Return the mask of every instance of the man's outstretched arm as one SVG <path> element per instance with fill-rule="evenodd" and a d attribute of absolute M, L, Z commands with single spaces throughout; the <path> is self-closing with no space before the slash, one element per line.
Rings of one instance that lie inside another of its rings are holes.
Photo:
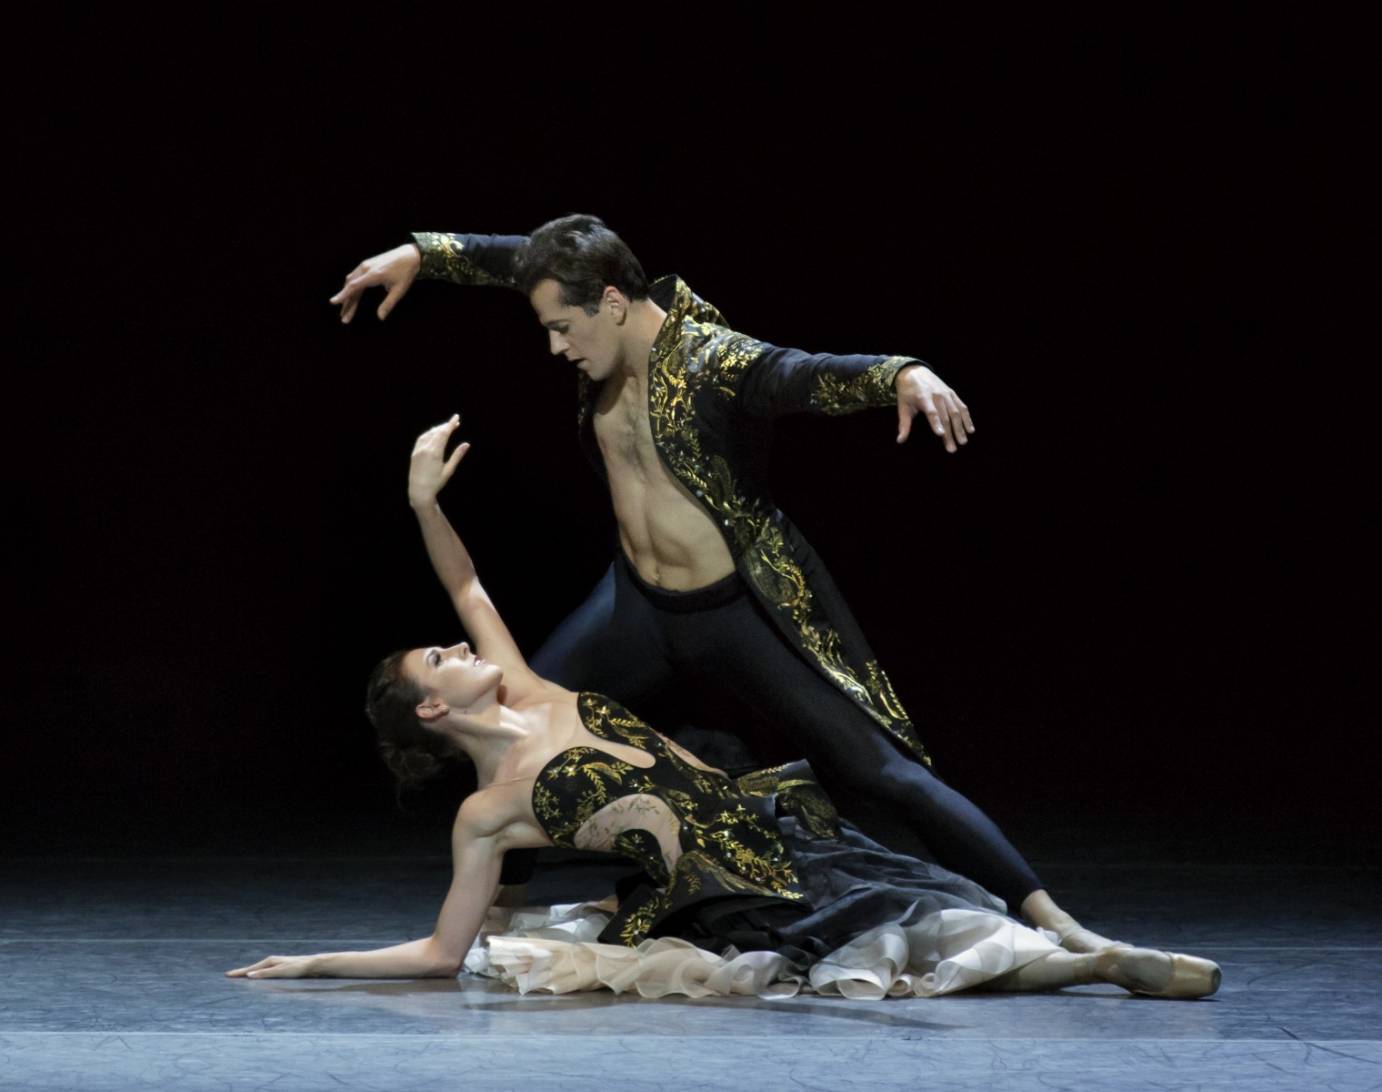
<path fill-rule="evenodd" d="M 901 356 L 811 354 L 734 335 L 736 341 L 725 348 L 729 354 L 749 357 L 738 384 L 737 396 L 744 411 L 756 416 L 773 417 L 795 412 L 845 414 L 872 407 L 897 406 L 898 415 L 897 443 L 909 437 L 914 416 L 924 414 L 933 432 L 944 441 L 947 451 L 955 452 L 975 430 L 968 410 L 957 394 L 920 359 Z"/>
<path fill-rule="evenodd" d="M 413 241 L 365 260 L 348 275 L 342 288 L 329 302 L 341 306 L 341 321 L 348 324 L 353 318 L 363 293 L 374 287 L 384 287 L 386 294 L 377 311 L 379 320 L 386 318 L 416 279 L 446 280 L 456 284 L 514 287 L 512 272 L 514 255 L 528 237 L 519 235 L 458 234 L 434 232 L 413 232 Z"/>

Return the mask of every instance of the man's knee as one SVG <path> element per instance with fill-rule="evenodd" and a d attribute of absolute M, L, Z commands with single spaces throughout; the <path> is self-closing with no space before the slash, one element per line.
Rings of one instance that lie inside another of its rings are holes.
<path fill-rule="evenodd" d="M 913 809 L 919 806 L 930 808 L 943 801 L 953 792 L 921 763 L 899 755 L 881 765 L 877 772 L 875 794 L 882 803 Z"/>

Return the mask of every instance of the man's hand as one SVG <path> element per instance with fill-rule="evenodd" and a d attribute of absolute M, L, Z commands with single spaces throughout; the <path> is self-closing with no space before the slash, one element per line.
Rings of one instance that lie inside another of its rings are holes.
<path fill-rule="evenodd" d="M 408 485 L 409 504 L 414 508 L 423 508 L 435 502 L 436 496 L 449 480 L 455 469 L 470 447 L 468 442 L 461 443 L 448 459 L 444 458 L 447 443 L 460 424 L 460 415 L 454 414 L 449 420 L 422 433 L 417 439 L 411 458 Z"/>
<path fill-rule="evenodd" d="M 952 453 L 958 450 L 957 445 L 964 445 L 975 429 L 967 407 L 950 387 L 925 365 L 911 364 L 901 369 L 894 380 L 897 397 L 899 430 L 896 441 L 903 444 L 909 437 L 913 418 L 919 413 L 924 413 L 936 435 L 942 438 L 947 451 Z"/>
<path fill-rule="evenodd" d="M 417 246 L 410 242 L 362 262 L 347 276 L 344 287 L 328 302 L 341 305 L 341 323 L 349 323 L 354 315 L 360 299 L 366 289 L 378 285 L 386 288 L 386 296 L 377 311 L 378 319 L 383 320 L 406 293 L 417 276 L 421 265 L 421 255 Z"/>

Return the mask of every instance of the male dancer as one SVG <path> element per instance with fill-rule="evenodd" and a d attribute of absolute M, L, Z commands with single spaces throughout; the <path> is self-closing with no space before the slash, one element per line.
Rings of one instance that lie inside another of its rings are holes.
<path fill-rule="evenodd" d="M 608 480 L 622 549 L 592 595 L 556 629 L 531 662 L 535 671 L 570 688 L 602 691 L 633 708 L 678 681 L 727 693 L 784 736 L 808 759 L 843 812 L 894 850 L 937 857 L 944 866 L 978 880 L 1074 951 L 1092 951 L 1112 943 L 1084 928 L 1055 904 L 1021 856 L 977 806 L 936 778 L 916 731 L 820 559 L 772 500 L 765 483 L 772 418 L 790 412 L 848 413 L 872 406 L 897 406 L 900 443 L 921 412 L 952 454 L 975 429 L 964 402 L 922 362 L 910 357 L 813 354 L 776 347 L 728 329 L 721 315 L 674 275 L 650 283 L 630 249 L 595 216 L 570 216 L 544 224 L 529 237 L 416 233 L 412 242 L 361 263 L 332 300 L 349 323 L 365 290 L 378 285 L 388 290 L 377 316 L 385 318 L 418 277 L 515 288 L 525 293 L 549 335 L 549 348 L 580 371 L 579 427 L 583 447 Z"/>

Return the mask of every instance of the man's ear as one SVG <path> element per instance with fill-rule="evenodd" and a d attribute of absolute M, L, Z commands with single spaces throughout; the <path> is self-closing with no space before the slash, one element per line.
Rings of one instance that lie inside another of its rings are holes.
<path fill-rule="evenodd" d="M 432 697 L 423 700 L 416 705 L 415 712 L 419 718 L 430 721 L 445 715 L 450 709 L 440 697 Z"/>
<path fill-rule="evenodd" d="M 628 306 L 628 301 L 621 291 L 613 286 L 606 285 L 601 300 L 603 306 L 611 308 L 616 324 L 622 324 L 627 316 Z"/>

